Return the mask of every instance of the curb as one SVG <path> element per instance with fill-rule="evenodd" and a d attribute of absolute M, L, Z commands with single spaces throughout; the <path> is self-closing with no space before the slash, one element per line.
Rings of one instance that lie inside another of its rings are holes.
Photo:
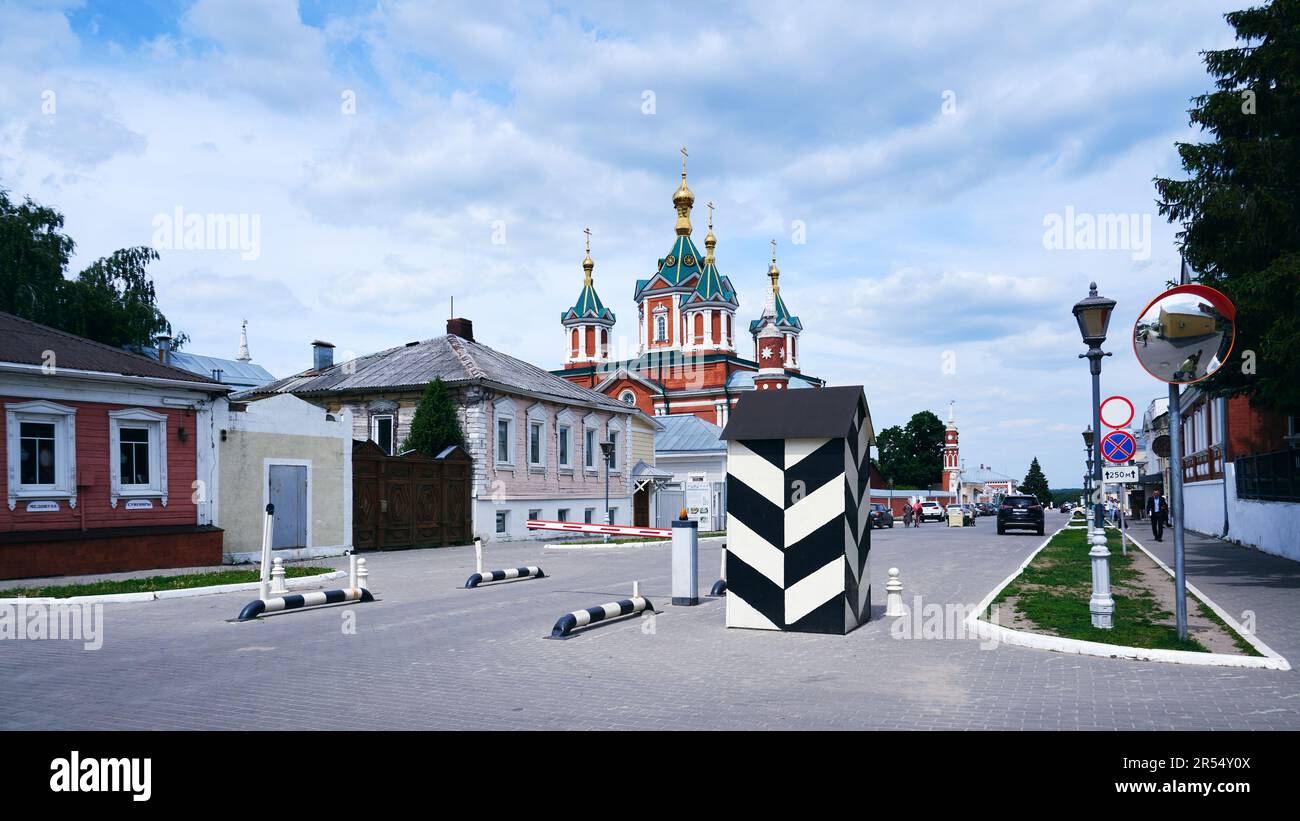
<path fill-rule="evenodd" d="M 0 598 L 0 605 L 24 603 L 48 604 L 63 603 L 71 604 L 130 603 L 258 590 L 260 586 L 260 581 L 160 591 L 94 595 L 62 598 L 48 597 L 26 597 Z M 286 580 L 286 588 L 297 589 L 346 576 L 347 572 L 339 570 L 317 575 Z"/>
<path fill-rule="evenodd" d="M 1054 532 L 1028 556 L 1014 572 L 994 588 L 966 618 L 965 623 L 979 638 L 1010 645 L 1080 655 L 1194 665 L 1279 670 L 1290 670 L 1291 666 L 1285 659 L 1243 630 L 1239 624 L 1189 582 L 1186 590 L 1209 607 L 1234 630 L 1266 656 L 1259 657 L 1177 650 L 1136 648 L 1015 630 L 990 623 L 979 618 L 1006 586 L 1013 582 L 1052 539 L 1067 528 L 1063 527 Z M 1169 568 L 1130 536 L 1130 540 L 1167 572 Z"/>

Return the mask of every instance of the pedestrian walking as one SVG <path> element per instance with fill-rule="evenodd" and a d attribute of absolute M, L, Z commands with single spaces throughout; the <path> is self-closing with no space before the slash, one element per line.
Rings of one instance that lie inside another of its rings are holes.
<path fill-rule="evenodd" d="M 1162 541 L 1163 528 L 1168 524 L 1168 507 L 1159 490 L 1155 490 L 1152 496 L 1147 502 L 1146 511 L 1150 520 L 1154 538 L 1157 542 Z"/>
<path fill-rule="evenodd" d="M 910 502 L 904 504 L 903 511 L 904 528 L 911 527 L 913 516 L 913 508 Z"/>

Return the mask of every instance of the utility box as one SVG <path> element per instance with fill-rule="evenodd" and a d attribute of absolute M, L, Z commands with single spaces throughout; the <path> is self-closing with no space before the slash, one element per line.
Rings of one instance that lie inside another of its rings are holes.
<path fill-rule="evenodd" d="M 862 386 L 830 388 L 760 391 L 743 394 L 720 437 L 727 442 L 727 571 L 726 626 L 733 627 L 817 633 L 846 634 L 871 619 L 870 546 L 870 449 L 875 436 Z"/>
<path fill-rule="evenodd" d="M 953 527 L 964 527 L 964 512 L 960 506 L 956 505 L 951 505 L 947 507 L 948 526 Z"/>

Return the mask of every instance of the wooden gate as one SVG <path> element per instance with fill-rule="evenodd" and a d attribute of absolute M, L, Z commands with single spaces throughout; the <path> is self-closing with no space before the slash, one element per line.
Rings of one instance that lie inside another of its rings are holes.
<path fill-rule="evenodd" d="M 435 458 L 416 453 L 390 457 L 373 441 L 355 441 L 353 447 L 353 545 L 357 551 L 382 550 L 467 544 L 472 540 L 470 499 L 472 459 L 459 447 L 450 448 Z"/>

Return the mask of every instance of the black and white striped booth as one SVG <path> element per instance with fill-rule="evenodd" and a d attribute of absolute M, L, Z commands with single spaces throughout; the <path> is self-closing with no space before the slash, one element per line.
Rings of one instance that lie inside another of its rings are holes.
<path fill-rule="evenodd" d="M 869 447 L 874 443 L 874 429 L 861 385 L 815 389 L 759 391 L 743 394 L 721 436 L 728 443 L 727 480 L 727 575 L 726 626 L 845 635 L 871 618 L 871 588 L 868 558 L 871 532 Z"/>

